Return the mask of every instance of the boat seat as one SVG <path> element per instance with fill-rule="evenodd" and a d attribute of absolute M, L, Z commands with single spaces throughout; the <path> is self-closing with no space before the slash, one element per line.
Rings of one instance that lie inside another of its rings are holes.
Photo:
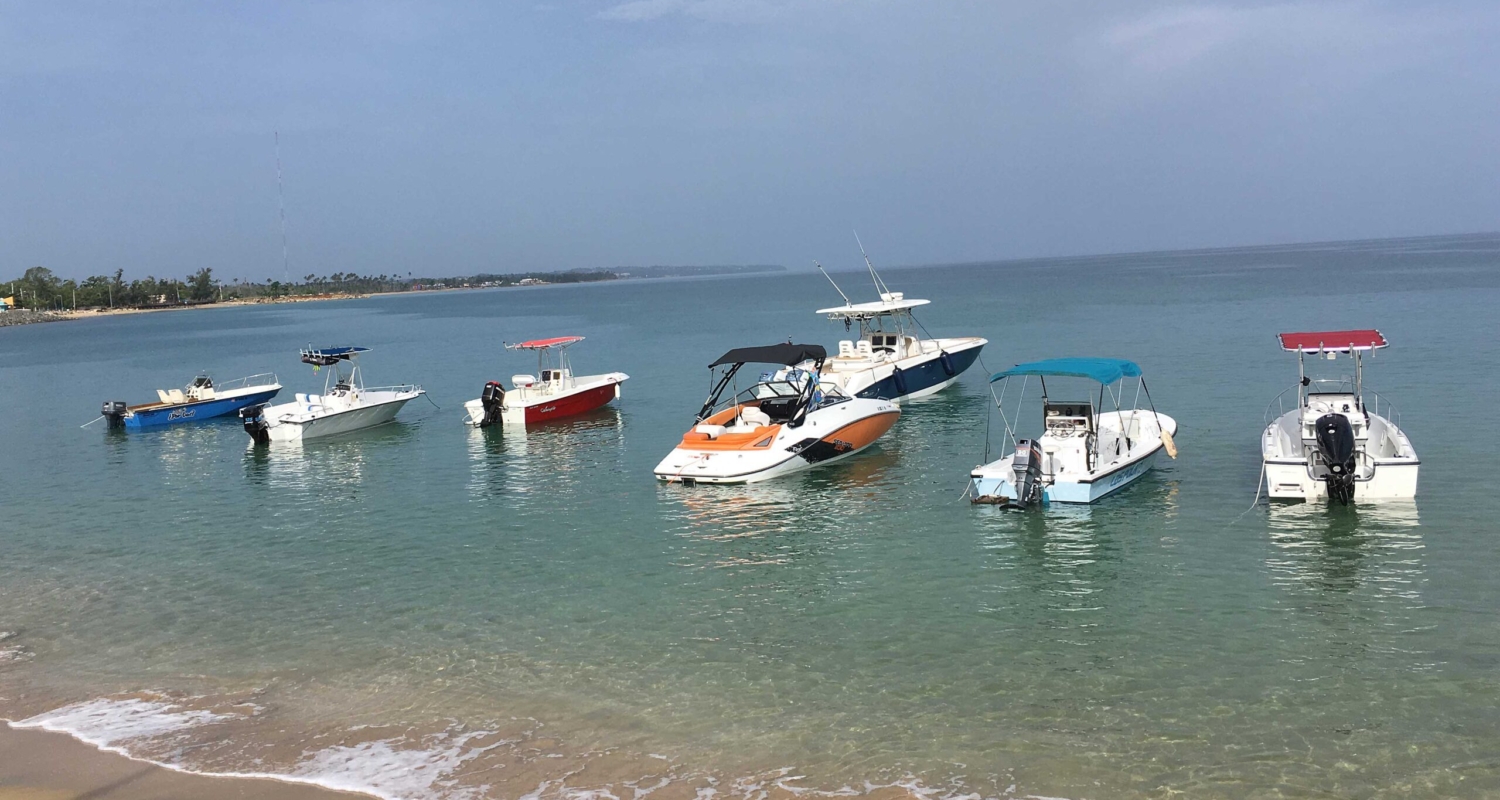
<path fill-rule="evenodd" d="M 861 340 L 856 343 L 856 350 L 857 354 L 863 357 L 870 357 L 873 355 L 872 346 L 868 340 Z"/>
<path fill-rule="evenodd" d="M 854 357 L 855 353 L 855 346 L 852 340 L 843 340 L 839 342 L 839 357 L 847 358 Z"/>
<path fill-rule="evenodd" d="M 187 402 L 186 397 L 182 391 L 178 389 L 172 389 L 168 393 L 172 403 L 183 403 Z"/>
<path fill-rule="evenodd" d="M 216 392 L 212 387 L 208 386 L 197 387 L 197 397 L 201 400 L 211 400 L 216 399 Z"/>
<path fill-rule="evenodd" d="M 771 419 L 767 414 L 756 407 L 750 406 L 742 409 L 739 415 L 742 422 L 747 426 L 762 427 L 771 425 Z"/>
<path fill-rule="evenodd" d="M 158 389 L 157 392 L 159 399 L 162 404 L 171 404 L 172 400 L 167 391 Z"/>
<path fill-rule="evenodd" d="M 705 434 L 712 440 L 717 438 L 726 432 L 726 427 L 721 425 L 709 424 L 700 424 L 694 427 L 694 432 Z"/>
<path fill-rule="evenodd" d="M 300 405 L 305 405 L 309 402 L 307 394 L 303 393 L 297 393 L 294 395 L 296 403 Z"/>
<path fill-rule="evenodd" d="M 513 386 L 519 388 L 528 387 L 534 385 L 537 381 L 535 377 L 531 375 L 521 374 L 511 376 L 511 381 Z"/>

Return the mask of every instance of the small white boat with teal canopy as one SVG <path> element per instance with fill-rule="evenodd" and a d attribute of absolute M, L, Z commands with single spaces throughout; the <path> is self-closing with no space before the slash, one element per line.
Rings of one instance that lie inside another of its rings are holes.
<path fill-rule="evenodd" d="M 281 388 L 276 375 L 267 373 L 216 384 L 209 375 L 199 374 L 183 389 L 157 390 L 158 402 L 128 405 L 123 401 L 105 401 L 101 413 L 110 428 L 138 430 L 209 419 L 234 413 L 247 406 L 264 403 L 276 396 Z"/>
<path fill-rule="evenodd" d="M 296 394 L 294 401 L 275 405 L 257 405 L 241 409 L 240 417 L 247 432 L 255 442 L 298 441 L 361 430 L 390 422 L 407 402 L 426 393 L 421 387 L 413 384 L 373 388 L 365 387 L 355 359 L 370 348 L 358 347 L 334 347 L 320 349 L 306 348 L 301 353 L 301 360 L 319 371 L 324 367 L 330 367 L 323 394 Z"/>
<path fill-rule="evenodd" d="M 1171 438 L 1178 428 L 1175 419 L 1156 411 L 1138 365 L 1131 361 L 1106 358 L 1061 358 L 1022 364 L 991 376 L 991 383 L 1002 383 L 1001 394 L 994 399 L 1005 427 L 1006 440 L 1013 448 L 1012 454 L 975 468 L 971 474 L 972 499 L 976 503 L 1023 507 L 1044 503 L 1092 503 L 1129 485 L 1151 469 L 1159 452 L 1165 449 L 1174 459 L 1177 451 Z M 1040 386 L 1043 430 L 1038 438 L 1018 438 L 1017 432 L 1027 389 L 1033 377 Z M 1057 400 L 1049 393 L 1048 378 L 1083 378 L 1099 384 L 1097 399 L 1090 390 L 1073 399 Z M 1014 417 L 1006 415 L 1004 395 L 1020 377 Z M 1124 407 L 1125 394 L 1131 388 L 1124 379 L 1135 378 L 1131 408 Z M 1149 408 L 1138 407 L 1143 392 Z"/>

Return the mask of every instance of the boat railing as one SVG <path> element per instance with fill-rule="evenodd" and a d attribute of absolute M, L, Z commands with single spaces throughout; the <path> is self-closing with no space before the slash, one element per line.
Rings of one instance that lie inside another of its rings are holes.
<path fill-rule="evenodd" d="M 1364 388 L 1363 392 L 1366 410 L 1390 420 L 1399 428 L 1400 424 L 1400 411 L 1374 389 Z M 1295 383 L 1283 390 L 1269 402 L 1263 415 L 1263 424 L 1268 425 L 1285 414 L 1285 398 L 1289 392 L 1296 396 L 1299 384 Z M 1352 394 L 1354 390 L 1352 383 L 1346 379 L 1320 379 L 1310 381 L 1308 388 L 1311 392 L 1341 393 Z M 1273 405 L 1276 409 L 1275 416 L 1270 415 Z"/>
<path fill-rule="evenodd" d="M 1366 397 L 1365 405 L 1367 410 L 1392 422 L 1399 429 L 1401 425 L 1399 409 L 1376 391 L 1371 389 L 1364 389 Z M 1368 399 L 1372 397 L 1375 399 L 1373 405 Z"/>
<path fill-rule="evenodd" d="M 360 387 L 361 391 L 368 392 L 410 392 L 421 391 L 421 386 L 417 384 L 403 384 L 398 385 L 371 387 Z"/>
<path fill-rule="evenodd" d="M 221 392 L 239 389 L 251 386 L 259 386 L 275 384 L 279 384 L 278 376 L 274 373 L 263 373 L 219 383 L 215 383 L 213 387 L 216 392 Z"/>
<path fill-rule="evenodd" d="M 1263 424 L 1269 426 L 1273 420 L 1279 419 L 1286 414 L 1286 410 L 1284 407 L 1284 398 L 1290 392 L 1295 394 L 1300 384 L 1294 383 L 1281 391 L 1267 404 L 1263 416 Z M 1273 405 L 1276 410 L 1274 417 L 1271 414 Z"/>

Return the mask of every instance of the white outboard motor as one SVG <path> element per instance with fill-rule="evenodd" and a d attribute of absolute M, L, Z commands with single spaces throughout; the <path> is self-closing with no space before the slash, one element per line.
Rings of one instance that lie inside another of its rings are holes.
<path fill-rule="evenodd" d="M 1330 413 L 1319 418 L 1315 424 L 1317 447 L 1328 471 L 1324 479 L 1329 499 L 1335 499 L 1343 505 L 1348 505 L 1354 494 L 1356 469 L 1356 443 L 1350 422 L 1344 414 Z"/>
<path fill-rule="evenodd" d="M 1037 441 L 1029 439 L 1017 440 L 1017 446 L 1012 464 L 1014 475 L 1013 482 L 1017 495 L 1013 503 L 1019 507 L 1026 507 L 1040 501 L 1043 496 L 1042 465 L 1042 451 Z"/>

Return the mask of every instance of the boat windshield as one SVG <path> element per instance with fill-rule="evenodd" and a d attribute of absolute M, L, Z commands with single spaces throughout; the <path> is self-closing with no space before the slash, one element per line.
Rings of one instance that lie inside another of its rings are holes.
<path fill-rule="evenodd" d="M 798 397 L 801 393 L 802 389 L 788 381 L 767 381 L 755 385 L 741 392 L 734 399 L 739 405 L 765 399 L 781 397 Z"/>

